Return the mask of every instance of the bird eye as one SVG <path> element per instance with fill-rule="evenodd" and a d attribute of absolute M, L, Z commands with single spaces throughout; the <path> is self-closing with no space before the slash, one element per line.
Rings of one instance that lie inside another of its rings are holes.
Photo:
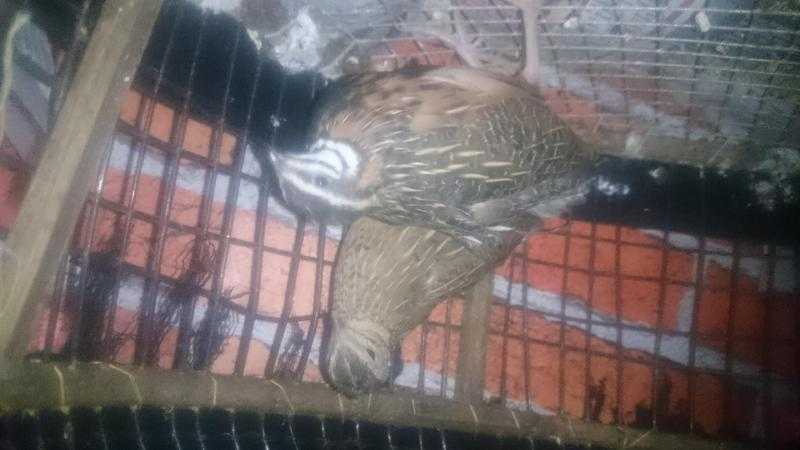
<path fill-rule="evenodd" d="M 373 350 L 367 349 L 366 351 L 370 358 L 374 360 L 375 360 L 375 354 Z"/>
<path fill-rule="evenodd" d="M 314 181 L 317 186 L 321 188 L 324 188 L 328 186 L 329 182 L 328 178 L 323 176 L 317 176 Z"/>

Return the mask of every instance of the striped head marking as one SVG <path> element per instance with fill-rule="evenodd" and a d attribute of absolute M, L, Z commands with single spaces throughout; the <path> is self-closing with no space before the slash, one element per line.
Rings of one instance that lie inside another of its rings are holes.
<path fill-rule="evenodd" d="M 310 146 L 308 152 L 291 154 L 272 152 L 270 154 L 284 199 L 292 207 L 318 218 L 344 219 L 364 211 L 370 206 L 370 197 L 359 190 L 359 181 L 363 164 L 362 157 L 350 143 L 328 139 L 319 139 Z"/>
<path fill-rule="evenodd" d="M 392 340 L 389 332 L 380 324 L 374 321 L 354 319 L 336 319 L 335 314 L 331 323 L 333 330 L 324 350 L 321 364 L 324 378 L 339 391 L 347 396 L 352 397 L 374 391 L 386 385 L 400 374 L 402 367 L 399 346 Z"/>

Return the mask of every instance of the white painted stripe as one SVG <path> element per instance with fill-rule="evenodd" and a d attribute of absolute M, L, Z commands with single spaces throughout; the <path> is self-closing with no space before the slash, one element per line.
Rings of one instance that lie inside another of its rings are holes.
<path fill-rule="evenodd" d="M 555 294 L 527 287 L 527 308 L 542 315 L 549 322 L 560 323 L 561 297 Z M 662 333 L 660 356 L 685 366 L 689 360 L 689 338 Z M 144 291 L 144 280 L 136 276 L 128 276 L 120 283 L 119 306 L 130 311 L 137 311 Z M 621 340 L 623 347 L 644 352 L 653 355 L 655 346 L 655 331 L 623 329 Z M 591 312 L 593 322 L 591 331 L 592 335 L 614 344 L 617 340 L 617 320 L 599 312 Z M 493 296 L 507 299 L 509 286 L 511 305 L 523 306 L 524 283 L 509 283 L 505 277 L 495 275 L 493 286 Z M 695 348 L 695 365 L 702 369 L 725 370 L 725 357 L 721 352 L 698 344 Z M 754 378 L 762 375 L 758 366 L 736 359 L 732 361 L 733 374 L 746 376 L 733 378 L 736 382 L 760 389 L 764 387 Z M 277 328 L 276 323 L 255 321 L 252 337 L 270 348 L 273 344 Z M 406 363 L 396 383 L 405 386 L 416 387 L 420 369 L 417 363 Z M 585 302 L 565 296 L 565 316 L 585 319 L 588 313 Z M 787 401 L 797 398 L 798 393 L 787 387 L 791 381 L 774 375 L 772 388 Z M 423 385 L 432 393 L 439 393 L 443 376 L 435 372 L 426 372 Z M 321 348 L 321 337 L 317 334 L 312 345 L 309 361 L 318 362 Z M 193 325 L 198 326 L 205 313 L 205 304 L 200 301 L 195 309 Z M 239 319 L 232 331 L 232 335 L 241 337 L 243 329 L 243 321 Z M 566 325 L 584 330 L 587 324 L 566 319 Z M 447 377 L 448 395 L 453 396 L 454 379 Z M 535 411 L 547 414 L 553 413 L 545 408 L 534 404 Z M 525 402 L 509 400 L 515 405 L 524 410 Z M 622 321 L 622 326 L 635 324 L 629 321 Z"/>
<path fill-rule="evenodd" d="M 620 342 L 624 348 L 643 352 L 655 356 L 656 331 L 651 325 L 623 320 L 619 322 L 614 318 L 592 310 L 591 315 L 592 322 L 591 334 L 610 343 L 615 344 L 618 338 L 617 327 L 622 326 Z M 510 289 L 510 304 L 516 306 L 524 306 L 527 296 L 527 309 L 542 314 L 549 322 L 560 323 L 562 297 L 556 294 L 539 290 L 529 286 L 526 292 L 524 283 L 509 283 L 505 277 L 495 274 L 493 286 L 493 295 L 499 298 L 508 298 Z M 688 367 L 690 356 L 690 342 L 689 337 L 662 332 L 659 356 Z M 695 344 L 695 367 L 718 371 L 725 371 L 725 356 L 723 352 L 701 345 Z M 568 319 L 572 318 L 586 320 L 590 313 L 584 301 L 564 295 L 563 299 L 567 326 L 583 330 L 588 328 L 586 323 Z M 735 379 L 739 382 L 759 388 L 762 387 L 754 378 L 761 375 L 761 368 L 746 361 L 732 358 L 732 372 L 737 375 L 745 375 L 746 379 Z M 650 328 L 650 330 L 626 329 L 626 326 Z M 778 380 L 783 378 L 773 374 Z"/>
<path fill-rule="evenodd" d="M 129 277 L 121 283 L 120 292 L 120 306 L 126 309 L 134 311 L 139 308 L 139 299 L 142 295 L 144 288 L 144 280 L 137 277 Z M 448 398 L 454 398 L 455 379 L 432 370 L 429 365 L 423 377 L 423 384 L 425 391 L 433 395 L 438 395 L 441 390 L 442 383 L 446 380 L 447 385 L 446 394 Z M 277 330 L 277 324 L 272 322 L 256 321 L 253 328 L 253 338 L 268 347 L 272 348 Z M 404 363 L 401 373 L 395 381 L 397 385 L 414 388 L 418 385 L 419 374 L 422 368 L 418 362 Z M 321 352 L 322 344 L 321 335 L 317 334 L 314 339 L 309 355 L 309 361 L 314 364 L 318 364 Z M 207 305 L 203 302 L 197 302 L 192 323 L 194 327 L 198 327 L 206 313 Z M 533 411 L 545 415 L 554 415 L 553 411 L 532 402 L 531 407 Z M 241 337 L 243 332 L 243 320 L 238 320 L 231 331 L 233 336 Z M 508 399 L 509 406 L 519 409 L 527 409 L 524 401 Z M 497 394 L 486 390 L 485 396 L 492 396 Z M 289 339 L 283 339 L 284 346 Z M 238 315 L 234 316 L 241 319 Z"/>
<path fill-rule="evenodd" d="M 692 327 L 695 302 L 695 289 L 690 287 L 685 287 L 686 290 L 679 303 L 676 320 L 677 324 L 677 330 L 686 333 L 690 332 Z"/>
<path fill-rule="evenodd" d="M 771 287 L 773 291 L 784 293 L 792 293 L 796 288 L 798 282 L 792 260 L 785 258 L 778 258 L 775 265 L 773 281 Z M 760 291 L 765 292 L 768 287 L 768 257 L 766 253 L 761 257 L 740 257 L 739 262 L 739 270 L 746 275 L 758 281 Z M 708 240 L 703 244 L 706 251 L 718 253 L 727 253 L 732 255 L 707 254 L 703 257 L 706 264 L 713 262 L 729 270 L 733 269 L 732 244 Z M 685 233 L 670 232 L 668 236 L 668 245 L 682 250 L 695 251 L 699 250 L 700 240 L 696 237 Z M 664 231 L 652 229 L 643 229 L 642 232 L 658 239 L 663 239 Z M 778 248 L 778 254 L 785 252 L 785 248 Z"/>

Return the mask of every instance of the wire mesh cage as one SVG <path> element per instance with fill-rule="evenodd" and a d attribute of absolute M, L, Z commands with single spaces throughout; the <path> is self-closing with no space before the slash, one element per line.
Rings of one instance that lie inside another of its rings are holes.
<path fill-rule="evenodd" d="M 98 412 L 79 407 L 72 415 L 76 435 L 100 448 L 149 448 L 152 444 L 164 448 L 218 448 L 223 449 L 246 448 L 422 448 L 429 449 L 452 448 L 533 448 L 534 443 L 529 440 L 509 437 L 505 439 L 493 436 L 474 436 L 468 433 L 404 427 L 390 427 L 364 422 L 344 421 L 305 416 L 296 417 L 290 422 L 284 416 L 272 415 L 262 416 L 252 413 L 232 413 L 222 410 L 177 410 L 173 413 L 153 408 L 143 408 L 138 414 L 138 427 L 154 430 L 143 436 L 131 424 L 136 422 L 135 416 L 123 408 L 117 407 Z M 59 413 L 43 413 L 39 417 L 23 416 L 15 417 L 16 428 L 30 436 L 37 436 L 37 427 L 49 426 L 57 430 L 65 421 Z M 62 435 L 56 432 L 51 440 L 42 439 L 49 444 L 58 443 Z M 61 440 L 62 444 L 69 445 L 67 440 Z M 97 429 L 105 430 L 98 434 Z"/>
<path fill-rule="evenodd" d="M 408 65 L 469 65 L 535 80 L 549 106 L 589 140 L 638 157 L 703 165 L 723 172 L 744 167 L 790 174 L 800 164 L 789 148 L 800 136 L 800 9 L 795 2 L 671 0 L 455 1 L 190 2 L 165 1 L 104 153 L 105 158 L 84 204 L 68 251 L 37 314 L 26 350 L 28 360 L 86 362 L 209 373 L 214 387 L 187 384 L 212 395 L 213 403 L 197 400 L 205 409 L 113 408 L 37 412 L 1 411 L 0 439 L 25 448 L 93 441 L 98 448 L 154 447 L 156 434 L 175 447 L 352 448 L 540 448 L 569 442 L 607 446 L 618 437 L 591 438 L 590 425 L 641 428 L 640 439 L 619 439 L 617 447 L 701 445 L 702 441 L 651 440 L 668 433 L 789 448 L 797 443 L 800 318 L 800 250 L 790 236 L 719 236 L 705 226 L 714 218 L 699 214 L 696 228 L 679 227 L 667 207 L 656 226 L 575 219 L 555 221 L 531 236 L 489 278 L 486 340 L 478 402 L 503 416 L 509 431 L 530 424 L 515 414 L 564 419 L 569 426 L 563 435 L 533 429 L 517 432 L 540 440 L 497 439 L 484 429 L 461 435 L 467 425 L 410 426 L 396 416 L 375 414 L 390 426 L 370 424 L 371 416 L 351 421 L 279 410 L 291 418 L 215 409 L 220 376 L 273 381 L 279 403 L 307 389 L 323 401 L 319 362 L 329 305 L 330 277 L 344 229 L 297 216 L 277 200 L 270 171 L 262 169 L 267 148 L 298 149 L 316 97 L 330 79 L 351 71 L 396 69 Z M 57 23 L 36 20 L 17 37 L 6 133 L 0 154 L 0 232 L 24 225 L 14 222 L 44 139 L 54 122 L 103 2 L 55 1 L 74 17 Z M 468 300 L 446 299 L 403 343 L 403 366 L 388 397 L 455 399 L 460 372 L 464 335 L 475 328 Z M 494 423 L 471 404 L 465 423 Z M 759 207 L 774 212 L 773 188 L 766 187 Z M 33 17 L 53 17 L 52 9 L 36 15 L 41 2 L 27 2 Z M 120 369 L 143 387 L 146 374 Z M 778 195 L 788 203 L 798 200 L 788 187 Z M 716 198 L 705 177 L 703 199 Z M 344 415 L 341 396 L 331 413 Z M 413 399 L 404 414 L 418 416 Z"/>
<path fill-rule="evenodd" d="M 670 138 L 686 141 L 701 141 L 679 157 L 704 162 L 727 145 L 753 140 L 760 147 L 794 142 L 797 122 L 797 9 L 791 2 L 624 1 L 561 1 L 527 2 L 472 1 L 454 2 L 433 0 L 424 2 L 397 2 L 401 6 L 389 7 L 378 2 L 360 1 L 358 10 L 332 2 L 324 2 L 308 13 L 318 20 L 319 46 L 339 51 L 321 51 L 318 65 L 331 72 L 339 67 L 329 65 L 340 59 L 323 57 L 330 52 L 344 60 L 382 68 L 400 67 L 412 60 L 427 65 L 466 64 L 512 74 L 526 65 L 525 20 L 536 40 L 536 81 L 553 108 L 596 139 L 635 129 L 644 130 L 644 151 L 656 152 L 659 139 Z M 372 20 L 368 26 L 361 25 L 359 16 Z M 278 57 L 285 41 L 278 37 Z M 534 20 L 524 16 L 535 7 Z M 677 151 L 672 144 L 672 158 Z"/>

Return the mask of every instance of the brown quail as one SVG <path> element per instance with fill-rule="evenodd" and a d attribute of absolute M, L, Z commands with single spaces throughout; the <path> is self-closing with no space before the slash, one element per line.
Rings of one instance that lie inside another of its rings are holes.
<path fill-rule="evenodd" d="M 331 333 L 322 361 L 322 367 L 327 379 L 336 389 L 350 396 L 372 391 L 392 380 L 394 359 L 405 336 L 426 318 L 440 301 L 457 294 L 474 284 L 512 249 L 523 237 L 524 233 L 508 232 L 499 241 L 500 245 L 482 244 L 470 251 L 457 240 L 441 232 L 412 226 L 394 226 L 369 218 L 360 218 L 351 225 L 341 245 L 333 275 L 333 304 L 331 314 Z"/>
<path fill-rule="evenodd" d="M 546 105 L 534 90 L 520 81 L 479 70 L 460 68 L 414 69 L 388 73 L 362 74 L 345 78 L 319 101 L 308 152 L 290 154 L 273 152 L 271 156 L 283 196 L 290 206 L 320 218 L 349 222 L 363 214 L 390 224 L 414 225 L 439 230 L 459 239 L 472 250 L 488 240 L 502 239 L 504 231 L 530 231 L 519 227 L 532 224 L 528 217 L 558 216 L 570 202 L 586 194 L 589 183 L 585 170 L 593 166 L 593 157 L 567 126 Z"/>

